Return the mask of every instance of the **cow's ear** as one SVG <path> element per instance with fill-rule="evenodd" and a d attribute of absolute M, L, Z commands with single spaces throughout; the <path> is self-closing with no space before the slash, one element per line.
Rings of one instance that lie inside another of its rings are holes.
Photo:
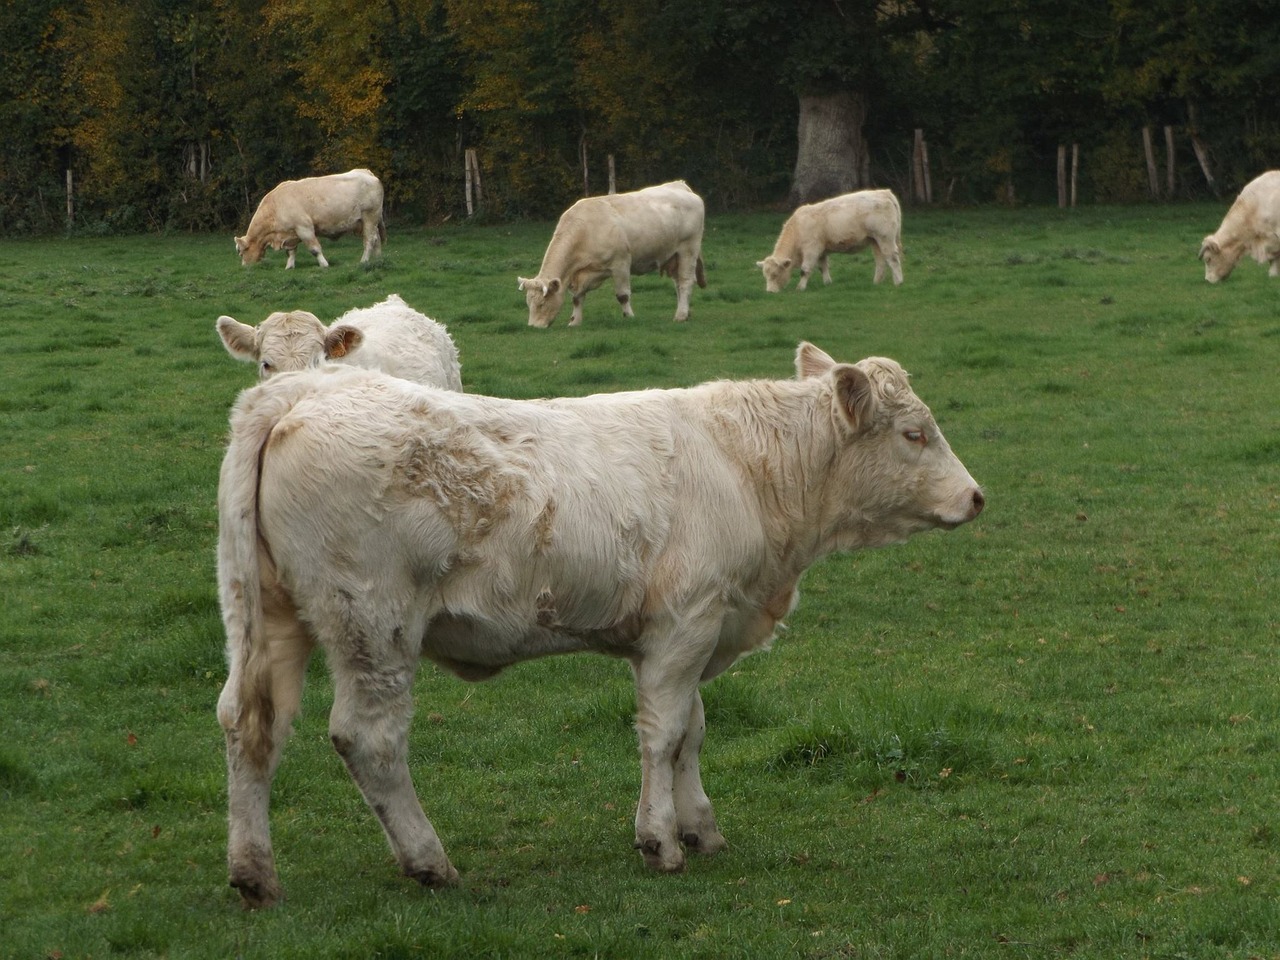
<path fill-rule="evenodd" d="M 1199 254 L 1199 258 L 1203 260 L 1207 252 L 1217 255 L 1221 253 L 1221 247 L 1211 234 L 1205 238 L 1202 243 Z"/>
<path fill-rule="evenodd" d="M 561 282 L 560 278 L 553 278 L 545 284 L 545 288 L 544 292 L 547 294 L 553 293 L 559 290 L 561 286 Z"/>
<path fill-rule="evenodd" d="M 858 367 L 851 365 L 838 365 L 835 374 L 836 400 L 841 413 L 846 417 L 851 427 L 856 430 L 864 429 L 871 424 L 874 409 L 875 397 L 869 377 Z"/>
<path fill-rule="evenodd" d="M 356 328 L 346 325 L 339 325 L 327 331 L 324 340 L 324 352 L 326 358 L 332 360 L 344 357 L 359 346 L 363 339 L 362 333 Z"/>
<path fill-rule="evenodd" d="M 787 269 L 791 266 L 792 262 L 791 258 L 785 258 L 779 262 L 779 266 L 783 269 Z"/>
<path fill-rule="evenodd" d="M 236 359 L 248 362 L 256 362 L 256 332 L 254 327 L 240 322 L 229 316 L 223 315 L 216 322 L 216 329 L 227 351 Z"/>
<path fill-rule="evenodd" d="M 834 367 L 837 363 L 832 357 L 816 346 L 806 341 L 802 341 L 797 348 L 795 360 L 797 379 L 803 379 L 821 376 Z"/>

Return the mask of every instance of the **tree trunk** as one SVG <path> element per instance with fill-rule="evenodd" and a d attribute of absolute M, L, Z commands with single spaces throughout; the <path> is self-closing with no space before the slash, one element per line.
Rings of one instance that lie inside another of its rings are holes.
<path fill-rule="evenodd" d="M 866 113 L 866 97 L 860 92 L 843 91 L 832 94 L 799 97 L 798 150 L 790 198 L 792 205 L 809 203 L 869 186 L 866 172 L 868 150 L 862 131 Z"/>

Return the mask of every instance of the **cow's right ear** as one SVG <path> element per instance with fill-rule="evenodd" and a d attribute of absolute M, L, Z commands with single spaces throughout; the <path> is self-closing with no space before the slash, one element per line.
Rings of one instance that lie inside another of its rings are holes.
<path fill-rule="evenodd" d="M 804 379 L 822 376 L 836 365 L 836 361 L 824 351 L 807 341 L 802 341 L 797 348 L 795 363 L 797 379 Z"/>
<path fill-rule="evenodd" d="M 869 377 L 855 365 L 837 365 L 835 376 L 835 395 L 838 407 L 853 430 L 862 430 L 871 425 L 874 410 L 875 396 Z"/>
<path fill-rule="evenodd" d="M 332 360 L 344 357 L 359 346 L 363 339 L 363 333 L 354 327 L 343 324 L 335 327 L 327 331 L 324 340 L 324 353 L 326 358 Z"/>
<path fill-rule="evenodd" d="M 554 278 L 546 283 L 544 292 L 548 294 L 553 293 L 559 290 L 561 285 L 561 281 L 560 278 Z"/>
<path fill-rule="evenodd" d="M 1204 260 L 1206 253 L 1210 253 L 1217 255 L 1221 253 L 1221 247 L 1211 234 L 1203 240 L 1199 253 L 1199 259 Z"/>
<path fill-rule="evenodd" d="M 240 322 L 229 316 L 223 315 L 216 322 L 216 329 L 227 351 L 235 358 L 247 362 L 257 361 L 256 350 L 256 332 L 254 327 Z"/>

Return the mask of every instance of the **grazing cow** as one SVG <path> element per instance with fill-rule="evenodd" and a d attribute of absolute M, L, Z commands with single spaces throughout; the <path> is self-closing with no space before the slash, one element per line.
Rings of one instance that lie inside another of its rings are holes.
<path fill-rule="evenodd" d="M 364 250 L 360 263 L 367 262 L 372 254 L 380 251 L 386 235 L 383 213 L 383 185 L 368 169 L 354 169 L 346 173 L 281 182 L 263 197 L 244 236 L 235 238 L 236 249 L 244 266 L 259 262 L 267 246 L 277 250 L 284 248 L 288 253 L 286 269 L 294 267 L 297 245 L 304 244 L 316 258 L 321 267 L 329 266 L 317 237 L 335 238 L 350 233 L 362 234 Z"/>
<path fill-rule="evenodd" d="M 1248 252 L 1258 264 L 1270 263 L 1269 276 L 1280 277 L 1280 169 L 1263 173 L 1246 185 L 1228 211 L 1218 230 L 1203 240 L 1199 255 L 1205 266 L 1205 279 L 1212 284 L 1228 278 L 1241 257 Z"/>
<path fill-rule="evenodd" d="M 318 366 L 324 360 L 377 370 L 401 378 L 458 392 L 462 390 L 458 352 L 445 327 L 410 307 L 399 296 L 394 294 L 372 307 L 352 309 L 326 328 L 316 316 L 306 311 L 274 312 L 255 328 L 224 315 L 217 319 L 216 328 L 227 350 L 236 359 L 257 364 L 260 381 L 277 374 Z"/>
<path fill-rule="evenodd" d="M 764 273 L 767 292 L 778 293 L 790 282 L 793 268 L 798 266 L 801 274 L 797 289 L 804 290 L 815 266 L 819 267 L 825 285 L 831 282 L 828 260 L 828 253 L 853 253 L 870 245 L 875 259 L 874 283 L 881 283 L 887 263 L 897 286 L 903 279 L 901 264 L 901 212 L 897 198 L 889 189 L 854 192 L 797 208 L 784 224 L 771 255 L 756 264 Z"/>
<path fill-rule="evenodd" d="M 309 656 L 319 645 L 334 679 L 330 738 L 381 825 L 403 872 L 428 887 L 452 884 L 458 876 L 414 792 L 406 760 L 414 675 L 422 656 L 473 682 L 491 677 L 513 663 L 554 653 L 595 651 L 627 659 L 634 674 L 642 771 L 635 842 L 648 866 L 667 873 L 684 868 L 686 850 L 712 854 L 727 846 L 700 780 L 699 757 L 705 730 L 699 686 L 769 640 L 797 601 L 798 579 L 815 560 L 831 552 L 900 543 L 916 532 L 959 527 L 982 512 L 985 499 L 895 361 L 876 357 L 847 365 L 802 342 L 794 380 L 731 382 L 553 400 L 505 400 L 430 389 L 365 370 L 331 367 L 272 380 L 245 391 L 236 403 L 219 486 L 218 590 L 227 634 L 229 674 L 217 706 L 228 759 L 229 878 L 248 906 L 267 906 L 281 896 L 268 827 L 269 788 L 299 704 Z"/>
<path fill-rule="evenodd" d="M 632 192 L 585 198 L 575 202 L 560 218 L 536 278 L 517 278 L 529 308 L 529 326 L 548 328 L 563 305 L 566 289 L 572 293 L 573 309 L 569 327 L 581 324 L 584 296 L 612 276 L 615 293 L 626 317 L 632 317 L 630 277 L 658 271 L 674 278 L 677 294 L 676 323 L 688 320 L 690 294 L 695 279 L 700 288 L 706 286 L 701 250 L 704 222 L 704 202 L 681 180 Z"/>

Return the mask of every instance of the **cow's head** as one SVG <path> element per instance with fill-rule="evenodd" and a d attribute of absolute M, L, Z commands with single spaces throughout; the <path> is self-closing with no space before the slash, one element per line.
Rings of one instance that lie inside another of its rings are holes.
<path fill-rule="evenodd" d="M 548 328 L 563 305 L 565 294 L 561 278 L 542 279 L 541 277 L 532 279 L 518 278 L 518 288 L 524 292 L 529 310 L 528 325 L 540 328 Z"/>
<path fill-rule="evenodd" d="M 237 359 L 257 364 L 259 379 L 265 380 L 278 373 L 290 372 L 317 366 L 323 359 L 342 357 L 359 345 L 361 338 L 359 331 L 341 324 L 329 332 L 314 314 L 299 311 L 273 313 L 256 328 L 224 315 L 217 319 L 216 328 L 228 352 Z"/>
<path fill-rule="evenodd" d="M 837 451 L 823 496 L 836 549 L 853 549 L 901 542 L 914 533 L 937 528 L 952 529 L 977 517 L 985 505 L 985 496 L 946 441 L 926 405 L 913 393 L 905 370 L 892 359 L 873 357 L 851 364 L 838 363 L 811 343 L 801 343 L 796 356 L 797 377 L 826 379 L 830 384 L 830 412 L 834 423 Z"/>
<path fill-rule="evenodd" d="M 789 284 L 792 272 L 792 261 L 789 257 L 780 259 L 770 255 L 763 260 L 757 262 L 756 266 L 762 270 L 766 281 L 766 291 L 772 293 L 778 293 Z"/>
<path fill-rule="evenodd" d="M 234 238 L 236 252 L 240 257 L 242 265 L 251 265 L 261 260 L 265 249 L 265 244 L 261 242 L 251 242 L 247 236 Z"/>
<path fill-rule="evenodd" d="M 1227 278 L 1232 272 L 1242 253 L 1242 248 L 1238 245 L 1228 245 L 1225 249 L 1214 236 L 1210 235 L 1203 240 L 1199 253 L 1199 259 L 1205 264 L 1205 279 L 1211 283 L 1216 283 Z"/>

